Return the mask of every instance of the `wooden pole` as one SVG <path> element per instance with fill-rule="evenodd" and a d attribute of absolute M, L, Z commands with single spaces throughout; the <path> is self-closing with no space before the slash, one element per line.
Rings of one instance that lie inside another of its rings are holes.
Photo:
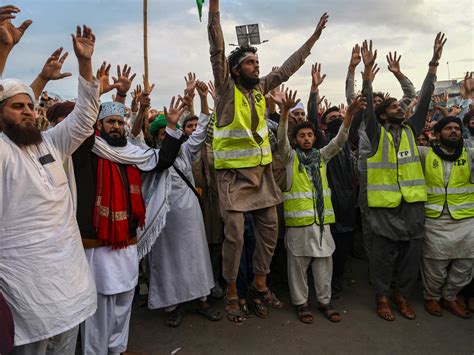
<path fill-rule="evenodd" d="M 148 42 L 147 27 L 148 20 L 147 22 L 148 14 L 148 2 L 147 0 L 143 0 L 143 15 L 144 19 L 143 23 L 144 49 L 144 85 L 147 86 L 149 85 L 149 79 L 148 60 Z"/>

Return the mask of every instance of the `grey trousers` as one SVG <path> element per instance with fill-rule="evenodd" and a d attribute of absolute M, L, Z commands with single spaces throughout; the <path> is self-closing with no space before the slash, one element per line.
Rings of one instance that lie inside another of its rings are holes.
<path fill-rule="evenodd" d="M 449 301 L 455 301 L 458 293 L 472 280 L 473 273 L 474 259 L 462 259 L 438 260 L 424 257 L 422 261 L 422 272 L 423 292 L 424 298 L 428 300 L 431 299 L 439 300 L 443 298 Z"/>
<path fill-rule="evenodd" d="M 288 250 L 288 280 L 292 302 L 296 306 L 302 305 L 308 301 L 308 296 L 309 292 L 307 271 L 311 265 L 317 299 L 321 304 L 326 305 L 330 303 L 331 299 L 331 287 L 333 267 L 332 257 L 316 257 L 294 256 Z"/>
<path fill-rule="evenodd" d="M 401 294 L 405 298 L 409 297 L 418 278 L 422 255 L 423 239 L 414 239 L 407 241 L 393 241 L 385 237 L 373 235 L 372 246 L 370 260 L 371 279 L 377 297 L 382 296 L 389 296 L 392 287 Z"/>
<path fill-rule="evenodd" d="M 270 265 L 277 242 L 278 236 L 278 220 L 276 206 L 272 206 L 264 209 L 250 211 L 254 218 L 254 229 L 256 244 L 253 260 L 254 275 L 267 275 L 270 271 Z M 244 220 L 245 222 L 244 212 L 230 211 L 221 211 L 223 215 L 225 237 L 222 248 L 223 262 L 223 277 L 228 282 L 236 281 L 240 264 L 241 255 L 244 242 Z"/>
<path fill-rule="evenodd" d="M 79 329 L 79 325 L 67 331 L 57 335 L 51 338 L 40 341 L 33 343 L 23 345 L 14 347 L 12 355 L 74 355 L 75 351 L 78 333 Z"/>

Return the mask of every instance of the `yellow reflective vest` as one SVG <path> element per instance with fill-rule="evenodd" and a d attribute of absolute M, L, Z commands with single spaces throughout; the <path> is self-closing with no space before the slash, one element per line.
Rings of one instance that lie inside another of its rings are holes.
<path fill-rule="evenodd" d="M 373 207 L 394 208 L 400 205 L 402 198 L 408 203 L 423 202 L 427 201 L 427 195 L 425 179 L 419 153 L 413 131 L 408 125 L 402 125 L 400 143 L 397 151 L 392 134 L 383 127 L 381 127 L 380 137 L 377 150 L 375 154 L 367 160 L 367 184 L 368 206 Z"/>
<path fill-rule="evenodd" d="M 229 125 L 222 127 L 217 127 L 217 119 L 214 127 L 213 140 L 214 163 L 215 169 L 232 169 L 247 168 L 271 164 L 272 160 L 271 148 L 269 138 L 269 133 L 265 118 L 266 105 L 264 96 L 257 90 L 253 90 L 254 103 L 258 118 L 258 124 L 256 132 L 260 139 L 253 136 L 251 125 L 251 107 L 249 101 L 245 95 L 235 86 L 235 110 L 234 119 Z"/>
<path fill-rule="evenodd" d="M 441 215 L 446 203 L 450 215 L 453 219 L 457 220 L 474 217 L 474 184 L 470 182 L 470 169 L 468 161 L 468 155 L 465 147 L 461 155 L 453 164 L 451 172 L 446 187 L 444 176 L 443 160 L 430 148 L 427 155 L 424 168 L 428 193 L 428 199 L 425 205 L 426 216 L 430 218 L 437 218 Z"/>
<path fill-rule="evenodd" d="M 316 204 L 317 193 L 311 180 L 305 168 L 301 173 L 299 167 L 299 160 L 296 152 L 294 155 L 294 161 L 290 175 L 291 182 L 289 190 L 284 192 L 284 216 L 286 227 L 295 227 L 308 226 L 315 223 L 320 225 Z M 331 199 L 331 190 L 328 184 L 326 173 L 326 165 L 321 161 L 320 171 L 322 183 L 324 200 L 324 224 L 328 224 L 335 223 L 335 217 Z"/>

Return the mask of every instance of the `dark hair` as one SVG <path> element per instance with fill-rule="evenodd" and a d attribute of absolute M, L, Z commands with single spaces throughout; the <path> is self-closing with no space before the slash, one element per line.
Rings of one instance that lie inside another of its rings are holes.
<path fill-rule="evenodd" d="M 195 120 L 199 120 L 199 117 L 194 115 L 193 116 L 189 116 L 184 119 L 183 122 L 182 127 L 183 131 L 185 129 L 188 122 Z"/>
<path fill-rule="evenodd" d="M 373 98 L 378 97 L 379 97 L 383 100 L 385 100 L 385 95 L 381 92 L 374 92 L 373 94 Z"/>
<path fill-rule="evenodd" d="M 474 109 L 472 110 L 471 110 L 464 115 L 463 120 L 464 125 L 468 126 L 469 125 L 469 121 L 473 118 L 474 118 Z"/>
<path fill-rule="evenodd" d="M 304 121 L 297 123 L 293 128 L 292 135 L 293 139 L 296 139 L 297 136 L 299 131 L 302 129 L 310 128 L 312 129 L 315 136 L 317 135 L 316 127 L 309 121 Z"/>
<path fill-rule="evenodd" d="M 239 61 L 245 54 L 250 52 L 256 55 L 257 49 L 258 48 L 247 45 L 242 45 L 233 50 L 228 57 L 229 69 L 231 75 L 234 79 L 234 73 L 233 75 L 232 69 L 236 66 Z"/>
<path fill-rule="evenodd" d="M 386 113 L 386 110 L 392 103 L 397 101 L 397 99 L 393 98 L 390 98 L 386 99 L 376 108 L 375 113 L 378 120 L 380 120 L 380 117 L 381 115 Z"/>
<path fill-rule="evenodd" d="M 50 107 L 47 111 L 46 116 L 49 121 L 54 123 L 61 117 L 67 117 L 73 110 L 75 106 L 75 103 L 70 101 L 65 101 L 63 102 L 57 103 Z"/>
<path fill-rule="evenodd" d="M 321 122 L 325 124 L 326 118 L 329 114 L 329 113 L 334 112 L 338 112 L 341 110 L 336 106 L 332 106 L 334 107 L 331 107 L 324 112 L 321 117 Z"/>

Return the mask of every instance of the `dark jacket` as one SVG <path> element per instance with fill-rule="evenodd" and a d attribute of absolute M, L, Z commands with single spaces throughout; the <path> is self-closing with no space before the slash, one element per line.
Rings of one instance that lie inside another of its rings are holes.
<path fill-rule="evenodd" d="M 97 241 L 97 234 L 94 227 L 94 210 L 96 199 L 98 156 L 91 151 L 95 141 L 95 134 L 84 141 L 72 156 L 77 189 L 77 211 L 76 216 L 84 246 L 85 248 L 96 247 L 100 246 Z M 158 165 L 150 172 L 157 172 L 165 170 L 172 166 L 182 144 L 182 140 L 176 139 L 167 134 L 165 139 L 162 144 L 160 151 Z M 136 233 L 139 222 L 129 219 L 129 228 L 130 244 L 136 244 Z M 122 178 L 127 191 L 128 209 L 130 208 L 130 201 L 129 186 L 125 169 L 127 165 L 118 164 Z"/>

